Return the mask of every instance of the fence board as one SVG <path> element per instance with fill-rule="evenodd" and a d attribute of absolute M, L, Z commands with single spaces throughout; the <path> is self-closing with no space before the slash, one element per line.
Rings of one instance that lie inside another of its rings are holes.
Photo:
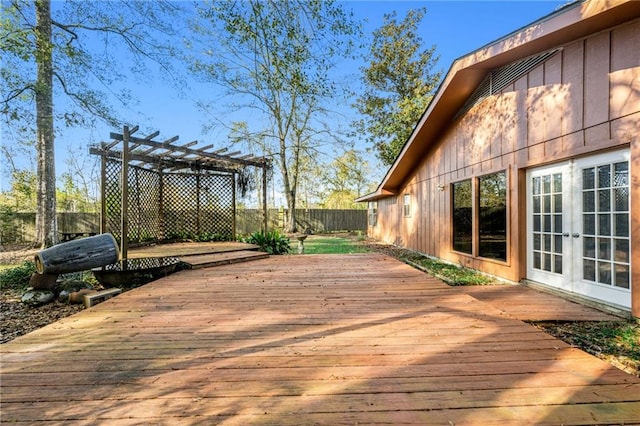
<path fill-rule="evenodd" d="M 298 209 L 296 219 L 299 231 L 303 232 L 308 230 L 313 233 L 348 231 L 367 231 L 367 211 L 351 209 L 340 210 L 336 209 Z M 17 243 L 31 243 L 35 241 L 35 213 L 17 213 L 0 218 L 0 244 Z M 59 232 L 100 232 L 100 213 L 72 213 L 66 212 L 57 214 Z M 261 209 L 237 209 L 236 226 L 238 235 L 248 234 L 261 229 L 263 221 Z M 269 229 L 282 229 L 285 224 L 285 209 L 268 209 L 268 223 Z"/>

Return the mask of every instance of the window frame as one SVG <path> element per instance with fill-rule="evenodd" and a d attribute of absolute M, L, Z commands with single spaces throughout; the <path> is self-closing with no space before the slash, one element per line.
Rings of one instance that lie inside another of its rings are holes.
<path fill-rule="evenodd" d="M 368 204 L 367 208 L 368 212 L 368 225 L 369 227 L 373 227 L 377 226 L 378 206 L 378 202 L 376 201 L 369 201 Z"/>
<path fill-rule="evenodd" d="M 509 264 L 510 260 L 509 251 L 510 253 L 510 189 L 511 179 L 509 167 L 499 169 L 482 175 L 469 177 L 450 183 L 449 186 L 451 192 L 450 203 L 450 214 L 449 218 L 451 222 L 450 238 L 451 250 L 461 255 L 480 259 L 491 262 L 495 262 L 503 264 Z M 480 256 L 480 247 L 481 241 L 480 234 L 481 228 L 480 224 L 481 216 L 480 200 L 481 194 L 481 180 L 486 177 L 499 174 L 504 173 L 505 183 L 504 193 L 505 211 L 505 238 L 504 259 L 495 257 Z M 456 211 L 455 188 L 458 184 L 469 182 L 470 202 L 471 213 L 468 215 L 471 219 L 470 234 L 470 251 L 464 251 L 460 243 L 456 244 Z"/>
<path fill-rule="evenodd" d="M 406 219 L 407 218 L 411 217 L 411 194 L 406 192 L 403 196 L 403 215 Z"/>
<path fill-rule="evenodd" d="M 451 246 L 453 251 L 466 255 L 473 256 L 475 247 L 474 240 L 474 209 L 473 205 L 474 193 L 474 183 L 472 178 L 467 178 L 450 184 L 451 192 L 452 196 L 451 197 Z M 456 221 L 455 217 L 456 209 L 455 186 L 460 184 L 469 182 L 470 204 L 467 208 L 471 208 L 471 228 L 469 232 L 470 238 L 470 251 L 465 251 L 461 249 L 459 244 L 456 244 Z"/>
<path fill-rule="evenodd" d="M 477 193 L 474 201 L 475 201 L 476 212 L 473 219 L 477 219 L 476 234 L 477 242 L 475 255 L 480 258 L 501 262 L 508 262 L 509 232 L 509 178 L 507 169 L 503 169 L 476 177 L 477 185 Z M 504 175 L 504 246 L 504 258 L 498 257 L 493 257 L 481 254 L 483 248 L 482 245 L 482 232 L 483 228 L 482 223 L 482 198 L 483 194 L 482 185 L 482 180 L 491 176 L 497 175 L 502 174 Z"/>

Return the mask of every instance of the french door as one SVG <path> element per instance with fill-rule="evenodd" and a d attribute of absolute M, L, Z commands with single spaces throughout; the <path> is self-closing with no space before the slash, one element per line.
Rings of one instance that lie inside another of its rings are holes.
<path fill-rule="evenodd" d="M 631 303 L 629 165 L 629 151 L 625 150 L 583 158 L 529 170 L 527 174 L 527 275 L 529 279 L 592 298 L 629 308 Z"/>

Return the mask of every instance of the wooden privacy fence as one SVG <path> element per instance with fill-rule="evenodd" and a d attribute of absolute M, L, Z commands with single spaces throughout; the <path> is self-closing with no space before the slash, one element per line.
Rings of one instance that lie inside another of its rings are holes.
<path fill-rule="evenodd" d="M 296 219 L 299 231 L 303 232 L 307 229 L 314 233 L 349 231 L 367 231 L 367 211 L 348 209 L 344 210 L 322 209 L 297 209 Z M 5 215 L 0 218 L 0 244 L 19 243 L 31 243 L 35 241 L 35 213 L 16 213 L 9 215 Z M 59 233 L 86 232 L 100 232 L 100 213 L 57 213 Z M 261 209 L 236 209 L 236 230 L 238 236 L 261 230 L 263 218 Z M 283 229 L 285 224 L 285 209 L 268 209 L 268 229 Z"/>

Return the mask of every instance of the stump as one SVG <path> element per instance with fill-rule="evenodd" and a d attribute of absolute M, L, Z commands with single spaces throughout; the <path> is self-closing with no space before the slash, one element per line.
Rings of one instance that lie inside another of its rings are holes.
<path fill-rule="evenodd" d="M 119 258 L 119 249 L 116 241 L 111 234 L 106 233 L 94 236 L 62 243 L 41 251 L 35 255 L 35 261 L 36 271 L 40 274 L 59 274 L 89 270 L 93 268 L 106 265 L 117 262 Z"/>
<path fill-rule="evenodd" d="M 33 273 L 30 279 L 29 286 L 35 289 L 43 289 L 48 290 L 53 289 L 57 286 L 57 282 L 58 274 L 47 274 Z"/>

